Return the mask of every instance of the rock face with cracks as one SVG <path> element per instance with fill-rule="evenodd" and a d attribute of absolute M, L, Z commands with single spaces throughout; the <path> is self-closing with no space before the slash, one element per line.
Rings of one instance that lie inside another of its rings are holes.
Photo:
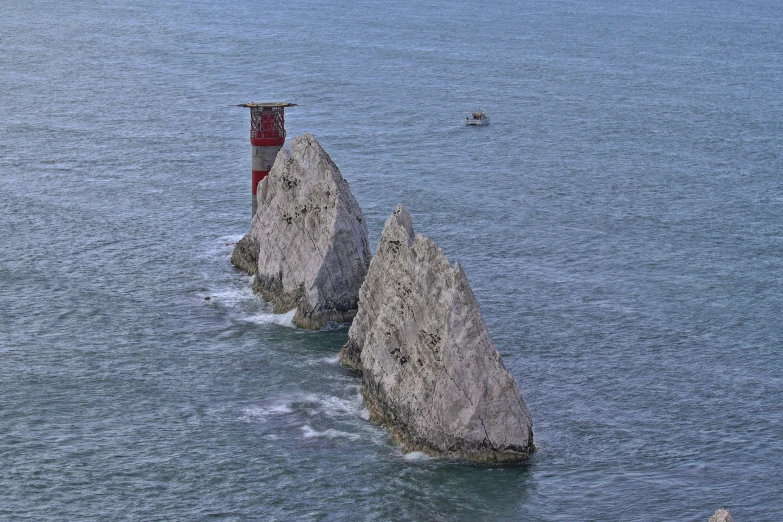
<path fill-rule="evenodd" d="M 237 245 L 232 256 L 232 264 L 256 277 L 252 288 L 273 304 L 275 313 L 283 313 L 295 308 L 294 324 L 302 328 L 319 329 L 329 321 L 344 322 L 352 320 L 357 310 L 359 290 L 366 274 L 371 257 L 367 237 L 367 227 L 361 210 L 335 164 L 310 133 L 292 139 L 289 149 L 281 149 L 268 176 L 258 184 L 258 210 L 251 223 L 250 231 Z"/>
<path fill-rule="evenodd" d="M 349 340 L 340 352 L 342 362 L 362 374 L 361 390 L 372 419 L 386 427 L 405 450 L 482 461 L 496 462 L 526 459 L 533 450 L 532 419 L 513 378 L 507 371 L 489 337 L 475 297 L 459 264 L 452 267 L 435 242 L 413 232 L 410 215 L 399 205 L 385 223 L 376 252 L 360 292 L 358 313 L 349 331 Z"/>

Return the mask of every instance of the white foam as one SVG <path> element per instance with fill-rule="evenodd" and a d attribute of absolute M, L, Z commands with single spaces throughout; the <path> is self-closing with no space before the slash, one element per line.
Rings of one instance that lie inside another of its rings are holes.
<path fill-rule="evenodd" d="M 296 308 L 284 314 L 262 313 L 246 316 L 241 318 L 242 321 L 261 325 L 264 324 L 276 324 L 287 327 L 294 328 L 293 319 L 296 312 Z"/>
<path fill-rule="evenodd" d="M 232 234 L 230 235 L 222 236 L 216 239 L 220 244 L 225 244 L 230 243 L 233 249 L 234 244 L 244 237 L 245 234 Z"/>
<path fill-rule="evenodd" d="M 297 309 L 281 314 L 276 314 L 268 312 L 247 313 L 246 308 L 257 309 L 260 299 L 252 290 L 253 277 L 249 276 L 239 276 L 239 281 L 234 280 L 219 288 L 210 288 L 207 294 L 200 295 L 206 303 L 223 307 L 239 321 L 261 325 L 274 324 L 294 328 L 293 319 Z"/>
<path fill-rule="evenodd" d="M 289 405 L 284 404 L 280 404 L 272 407 L 267 410 L 271 414 L 282 414 L 289 413 L 293 412 Z"/>
<path fill-rule="evenodd" d="M 228 306 L 234 306 L 242 302 L 244 302 L 257 299 L 257 298 L 253 293 L 251 288 L 252 280 L 247 284 L 240 287 L 228 287 L 214 290 L 210 288 L 210 293 L 203 297 L 210 297 L 210 301 L 221 303 Z"/>
<path fill-rule="evenodd" d="M 346 421 L 346 417 L 361 418 L 365 420 L 369 420 L 369 412 L 362 407 L 361 397 L 358 393 L 355 397 L 346 399 L 329 395 L 303 394 L 294 394 L 279 398 L 273 402 L 261 405 L 250 406 L 243 408 L 239 420 L 246 422 L 266 422 L 270 417 L 283 415 L 292 414 L 303 420 L 320 416 Z"/>
<path fill-rule="evenodd" d="M 315 430 L 310 425 L 305 425 L 301 427 L 304 438 L 327 438 L 331 439 L 340 438 L 346 438 L 350 440 L 358 440 L 361 436 L 357 434 L 345 432 L 333 429 L 329 429 L 320 432 Z"/>
<path fill-rule="evenodd" d="M 236 244 L 244 235 L 227 235 L 209 241 L 208 245 L 202 255 L 202 257 L 215 258 L 225 258 L 226 256 L 230 256 L 234 249 Z"/>
<path fill-rule="evenodd" d="M 339 357 L 335 356 L 333 357 L 324 357 L 313 360 L 308 362 L 309 365 L 319 365 L 323 364 L 334 365 L 339 365 Z"/>
<path fill-rule="evenodd" d="M 288 404 L 281 403 L 279 404 L 274 404 L 270 406 L 262 407 L 255 406 L 247 407 L 242 410 L 243 414 L 239 419 L 248 422 L 254 421 L 257 422 L 262 422 L 269 416 L 286 414 L 294 411 Z"/>
<path fill-rule="evenodd" d="M 412 460 L 416 461 L 421 460 L 431 460 L 431 457 L 430 457 L 424 453 L 419 451 L 416 451 L 405 454 L 403 458 L 406 460 Z"/>
<path fill-rule="evenodd" d="M 360 416 L 361 402 L 360 396 L 352 398 L 346 399 L 334 396 L 308 395 L 300 401 L 307 404 L 313 404 L 316 406 L 310 409 L 309 414 L 311 415 L 324 414 L 329 417 L 343 417 L 347 414 L 354 416 Z"/>

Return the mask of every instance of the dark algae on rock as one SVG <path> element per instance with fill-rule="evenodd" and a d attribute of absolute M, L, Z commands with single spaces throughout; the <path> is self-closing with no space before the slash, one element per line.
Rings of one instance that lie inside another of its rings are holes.
<path fill-rule="evenodd" d="M 534 449 L 531 416 L 512 377 L 505 368 L 489 336 L 474 295 L 458 262 L 452 267 L 437 245 L 430 239 L 414 233 L 409 213 L 399 205 L 385 223 L 377 249 L 360 292 L 358 313 L 349 331 L 349 339 L 339 355 L 343 363 L 362 374 L 361 390 L 372 420 L 384 425 L 405 450 L 487 462 L 525 460 Z"/>

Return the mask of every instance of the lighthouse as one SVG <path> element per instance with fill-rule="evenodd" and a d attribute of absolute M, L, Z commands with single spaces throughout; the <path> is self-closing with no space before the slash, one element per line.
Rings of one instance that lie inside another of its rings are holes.
<path fill-rule="evenodd" d="M 286 135 L 284 124 L 284 108 L 297 105 L 292 103 L 278 102 L 264 103 L 263 102 L 241 104 L 237 106 L 250 108 L 250 141 L 252 148 L 252 167 L 251 180 L 252 210 L 251 219 L 256 213 L 258 204 L 257 199 L 257 184 L 267 176 L 273 165 L 277 154 L 284 144 Z"/>

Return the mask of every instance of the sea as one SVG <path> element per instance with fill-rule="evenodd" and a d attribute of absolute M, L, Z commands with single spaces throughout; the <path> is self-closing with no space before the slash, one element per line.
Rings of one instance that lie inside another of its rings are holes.
<path fill-rule="evenodd" d="M 728 508 L 737 521 L 779 520 L 783 505 L 783 7 L 779 0 L 576 0 L 416 1 L 0 0 L 0 520 L 541 521 L 706 521 L 717 508 Z M 495 345 L 532 413 L 537 451 L 527 463 L 485 466 L 401 451 L 384 429 L 370 422 L 359 392 L 360 379 L 336 360 L 348 326 L 331 324 L 322 331 L 300 331 L 251 291 L 252 280 L 229 264 L 233 245 L 250 227 L 249 113 L 235 105 L 253 101 L 296 102 L 285 112 L 288 138 L 312 132 L 337 165 L 365 214 L 373 252 L 383 223 L 400 202 L 411 212 L 415 231 L 435 240 L 449 260 L 462 263 Z M 467 128 L 464 118 L 477 109 L 490 114 L 491 126 Z"/>

